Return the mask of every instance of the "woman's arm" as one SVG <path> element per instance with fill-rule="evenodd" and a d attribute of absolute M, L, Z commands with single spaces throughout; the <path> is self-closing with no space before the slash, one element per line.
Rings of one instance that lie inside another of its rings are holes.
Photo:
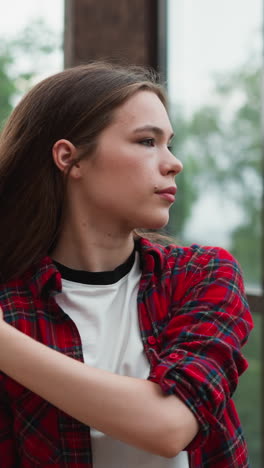
<path fill-rule="evenodd" d="M 164 396 L 158 384 L 146 380 L 121 376 L 86 365 L 47 347 L 20 332 L 0 319 L 0 369 L 10 377 L 78 420 L 107 434 L 114 438 L 155 454 L 166 457 L 173 457 L 187 446 L 194 437 L 198 431 L 198 423 L 193 414 L 181 400 L 174 395 Z"/>
<path fill-rule="evenodd" d="M 231 442 L 237 440 L 240 424 L 230 400 L 235 392 L 240 376 L 248 366 L 241 349 L 247 340 L 253 325 L 252 318 L 246 298 L 243 280 L 239 265 L 232 255 L 222 248 L 200 247 L 195 245 L 191 248 L 182 249 L 181 255 L 176 249 L 177 261 L 170 259 L 170 267 L 172 271 L 171 297 L 170 308 L 171 318 L 160 336 L 164 344 L 156 366 L 152 367 L 149 379 L 159 384 L 165 394 L 173 394 L 179 397 L 190 406 L 199 424 L 199 434 L 187 448 L 191 451 L 204 447 L 211 452 L 212 466 L 218 464 L 212 441 L 212 433 L 227 433 L 226 445 L 221 447 L 222 451 L 234 458 L 239 457 L 239 444 Z M 158 316 L 164 320 L 167 314 L 164 307 L 164 317 Z"/>

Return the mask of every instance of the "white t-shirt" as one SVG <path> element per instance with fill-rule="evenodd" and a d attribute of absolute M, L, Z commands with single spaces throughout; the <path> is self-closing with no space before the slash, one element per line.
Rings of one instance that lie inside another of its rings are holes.
<path fill-rule="evenodd" d="M 138 321 L 137 302 L 137 296 L 141 272 L 138 252 L 134 252 L 127 261 L 112 272 L 103 272 L 95 273 L 71 270 L 61 265 L 57 264 L 62 274 L 62 293 L 56 296 L 56 301 L 63 311 L 69 315 L 74 322 L 80 334 L 84 358 L 84 362 L 91 366 L 109 371 L 117 374 L 146 379 L 150 371 L 150 366 L 143 349 Z M 169 459 L 149 453 L 112 438 L 103 433 L 91 428 L 91 437 L 94 468 L 153 468 L 189 468 L 187 452 L 183 451 L 174 458 Z"/>

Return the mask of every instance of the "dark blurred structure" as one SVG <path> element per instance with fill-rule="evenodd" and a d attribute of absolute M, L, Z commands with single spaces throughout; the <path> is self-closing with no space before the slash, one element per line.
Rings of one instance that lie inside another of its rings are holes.
<path fill-rule="evenodd" d="M 166 0 L 65 0 L 65 39 L 65 67 L 74 66 L 94 59 L 113 59 L 119 62 L 139 65 L 150 66 L 165 75 L 166 67 Z"/>

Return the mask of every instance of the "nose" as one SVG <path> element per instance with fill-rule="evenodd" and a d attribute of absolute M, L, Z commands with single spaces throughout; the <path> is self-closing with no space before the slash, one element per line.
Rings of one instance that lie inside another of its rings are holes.
<path fill-rule="evenodd" d="M 181 161 L 173 155 L 169 149 L 167 151 L 166 158 L 164 158 L 162 165 L 162 171 L 163 175 L 171 174 L 176 175 L 180 173 L 183 169 L 183 165 Z"/>

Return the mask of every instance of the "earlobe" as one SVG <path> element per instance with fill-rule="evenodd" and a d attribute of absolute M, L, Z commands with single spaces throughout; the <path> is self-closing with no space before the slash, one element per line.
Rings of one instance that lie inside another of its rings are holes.
<path fill-rule="evenodd" d="M 77 150 L 75 146 L 69 141 L 65 139 L 60 139 L 62 140 L 59 140 L 53 145 L 52 152 L 54 162 L 56 165 L 62 172 L 66 174 L 72 166 L 74 162 L 77 158 Z M 77 161 L 75 166 L 77 168 L 78 164 Z"/>

